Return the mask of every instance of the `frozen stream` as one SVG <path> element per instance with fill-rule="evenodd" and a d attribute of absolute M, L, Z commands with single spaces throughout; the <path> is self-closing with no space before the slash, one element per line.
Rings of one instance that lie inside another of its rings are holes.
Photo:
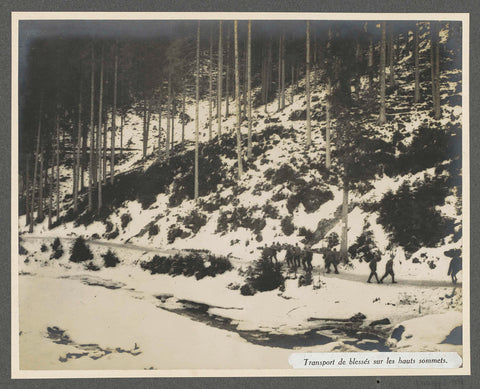
<path fill-rule="evenodd" d="M 98 286 L 85 285 L 77 280 L 48 278 L 39 276 L 19 276 L 20 298 L 20 368 L 29 370 L 44 369 L 191 369 L 230 368 L 289 368 L 288 358 L 293 349 L 263 346 L 248 342 L 234 332 L 216 328 L 157 307 L 159 300 L 152 296 L 148 297 L 126 289 L 110 289 Z M 307 352 L 319 348 L 301 348 Z"/>

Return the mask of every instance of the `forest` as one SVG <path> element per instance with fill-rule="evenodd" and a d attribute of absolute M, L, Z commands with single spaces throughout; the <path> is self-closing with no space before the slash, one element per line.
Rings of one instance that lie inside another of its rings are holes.
<path fill-rule="evenodd" d="M 390 175 L 413 171 L 420 168 L 401 165 L 423 164 L 415 154 L 396 159 L 393 146 L 374 136 L 371 128 L 362 124 L 369 115 L 377 115 L 377 124 L 387 123 L 389 114 L 396 107 L 386 106 L 386 96 L 404 94 L 403 99 L 414 104 L 428 104 L 434 119 L 441 119 L 440 68 L 460 67 L 461 32 L 454 23 L 433 22 L 426 24 L 407 22 L 296 22 L 250 21 L 204 21 L 193 27 L 193 22 L 163 21 L 161 29 L 148 22 L 139 37 L 119 32 L 111 20 L 100 33 L 68 33 L 61 37 L 26 39 L 25 60 L 20 66 L 19 132 L 20 210 L 32 232 L 34 224 L 48 216 L 49 227 L 87 213 L 92 217 L 108 215 L 113 195 L 133 191 L 158 193 L 169 185 L 169 165 L 174 171 L 176 155 L 187 156 L 191 148 L 185 141 L 185 123 L 195 121 L 193 171 L 193 182 L 187 183 L 181 196 L 198 201 L 212 191 L 221 178 L 208 177 L 215 151 L 212 145 L 225 143 L 232 130 L 236 135 L 236 175 L 238 181 L 254 157 L 252 153 L 252 107 L 263 105 L 268 116 L 268 103 L 276 102 L 273 110 L 280 112 L 300 93 L 305 94 L 305 109 L 294 120 L 305 120 L 305 136 L 298 140 L 307 148 L 312 147 L 311 127 L 323 116 L 326 124 L 322 129 L 323 145 L 317 145 L 319 170 L 344 188 L 344 219 L 350 190 L 360 190 L 381 170 Z M 130 111 L 142 117 L 142 161 L 155 159 L 162 164 L 157 178 L 147 170 L 145 186 L 120 190 L 124 180 L 116 166 L 128 148 L 122 137 L 125 120 Z M 60 210 L 60 165 L 72 170 L 72 186 L 64 199 L 70 199 L 67 212 Z M 394 67 L 402 62 L 415 82 L 411 93 L 399 90 Z M 202 146 L 199 139 L 199 101 L 208 101 L 208 137 Z M 325 106 L 313 104 L 310 90 L 321 85 L 327 92 Z M 419 53 L 420 36 L 430 42 L 430 52 Z M 185 112 L 186 100 L 196 104 L 195 117 L 190 117 Z M 235 128 L 222 128 L 222 122 L 231 115 L 235 117 Z M 181 138 L 175 139 L 175 116 L 182 127 Z M 406 39 L 406 32 L 413 32 L 415 37 L 402 46 L 399 39 Z M 448 39 L 440 44 L 440 30 L 448 28 Z M 457 177 L 460 166 L 449 166 Z M 199 169 L 206 174 L 199 185 Z M 150 193 L 136 193 L 136 197 L 145 197 Z M 307 81 L 300 87 L 299 79 Z M 448 150 L 453 155 L 460 150 Z"/>

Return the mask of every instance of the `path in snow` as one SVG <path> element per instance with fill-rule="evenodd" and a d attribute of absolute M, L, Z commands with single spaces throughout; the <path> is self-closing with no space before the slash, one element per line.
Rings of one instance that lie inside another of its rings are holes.
<path fill-rule="evenodd" d="M 428 288 L 429 287 L 455 287 L 462 288 L 462 283 L 458 282 L 455 286 L 450 282 L 452 281 L 434 280 L 408 279 L 403 279 L 396 277 L 397 285 L 404 285 L 422 287 Z M 318 274 L 328 278 L 338 278 L 350 281 L 359 282 L 367 282 L 368 277 L 363 274 L 359 274 L 351 272 L 346 272 L 340 271 L 339 274 L 331 273 L 327 273 L 322 269 L 318 272 L 314 267 L 314 274 Z M 384 280 L 383 284 L 378 285 L 391 285 L 391 280 L 390 276 Z M 377 285 L 376 280 L 372 281 L 372 285 Z M 379 279 L 382 275 L 384 274 L 379 274 Z"/>
<path fill-rule="evenodd" d="M 143 246 L 127 243 L 119 243 L 94 239 L 85 239 L 89 244 L 106 247 L 112 247 L 159 254 L 170 255 L 186 252 L 184 250 L 159 248 L 148 246 Z M 455 286 L 450 282 L 452 281 L 442 280 L 403 279 L 396 277 L 397 281 L 397 285 L 405 285 L 429 288 L 427 287 L 455 287 L 462 288 L 462 282 L 458 282 Z M 349 281 L 360 282 L 366 282 L 368 276 L 350 271 L 340 271 L 339 274 L 331 273 L 326 273 L 324 267 L 315 266 L 313 273 L 328 278 L 337 278 Z M 57 237 L 51 236 L 27 236 L 21 238 L 24 240 L 39 240 L 48 239 L 53 240 Z M 240 258 L 229 257 L 229 260 L 240 264 L 246 262 Z M 391 278 L 388 276 L 382 285 L 391 285 Z M 72 241 L 78 238 L 76 237 L 63 237 L 60 239 Z M 373 280 L 372 285 L 377 284 Z M 380 271 L 379 277 L 382 275 Z"/>

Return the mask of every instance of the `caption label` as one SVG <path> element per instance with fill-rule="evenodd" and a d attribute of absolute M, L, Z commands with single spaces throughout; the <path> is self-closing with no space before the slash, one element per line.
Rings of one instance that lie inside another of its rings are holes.
<path fill-rule="evenodd" d="M 298 369 L 330 369 L 353 368 L 373 369 L 378 368 L 392 368 L 396 369 L 407 368 L 425 369 L 440 368 L 459 368 L 462 364 L 462 358 L 455 352 L 374 352 L 376 353 L 367 352 L 365 353 L 294 353 L 290 355 L 289 362 L 292 367 Z"/>

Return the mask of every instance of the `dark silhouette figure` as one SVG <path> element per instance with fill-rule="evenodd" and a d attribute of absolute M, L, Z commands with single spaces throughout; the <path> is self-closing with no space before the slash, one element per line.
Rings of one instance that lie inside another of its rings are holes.
<path fill-rule="evenodd" d="M 456 256 L 451 259 L 449 266 L 448 273 L 447 275 L 450 275 L 452 279 L 452 283 L 455 285 L 457 282 L 457 278 L 456 276 L 458 272 L 462 270 L 462 261 L 460 257 Z"/>
<path fill-rule="evenodd" d="M 302 252 L 299 246 L 298 247 L 298 243 L 296 243 L 294 248 L 293 249 L 293 259 L 295 266 L 296 267 L 300 267 L 301 263 Z"/>
<path fill-rule="evenodd" d="M 371 271 L 369 277 L 367 281 L 369 283 L 371 283 L 371 279 L 374 275 L 378 283 L 380 283 L 377 273 L 377 264 L 381 259 L 380 255 L 377 253 L 376 253 L 370 262 L 369 265 Z"/>
<path fill-rule="evenodd" d="M 381 283 L 383 283 L 383 280 L 389 275 L 390 275 L 392 279 L 392 283 L 396 283 L 393 269 L 393 257 L 392 257 L 387 261 L 385 269 L 385 274 L 381 277 L 380 282 Z"/>
<path fill-rule="evenodd" d="M 290 267 L 294 267 L 295 266 L 294 259 L 294 251 L 292 246 L 291 245 L 287 245 L 286 250 L 285 261 L 286 261 L 288 266 Z"/>
<path fill-rule="evenodd" d="M 274 258 L 275 260 L 275 262 L 278 263 L 277 254 L 276 256 L 277 252 L 274 247 L 268 247 L 266 243 L 265 245 L 262 249 L 262 259 L 270 260 L 272 262 Z"/>
<path fill-rule="evenodd" d="M 306 270 L 312 270 L 313 268 L 312 262 L 313 256 L 313 252 L 311 251 L 307 248 L 307 249 L 303 251 L 302 260 L 303 269 Z"/>
<path fill-rule="evenodd" d="M 331 265 L 333 265 L 335 272 L 335 274 L 339 274 L 337 266 L 338 264 L 338 254 L 335 248 L 332 250 L 328 249 L 327 253 L 324 256 L 326 272 L 330 274 L 330 269 Z"/>

